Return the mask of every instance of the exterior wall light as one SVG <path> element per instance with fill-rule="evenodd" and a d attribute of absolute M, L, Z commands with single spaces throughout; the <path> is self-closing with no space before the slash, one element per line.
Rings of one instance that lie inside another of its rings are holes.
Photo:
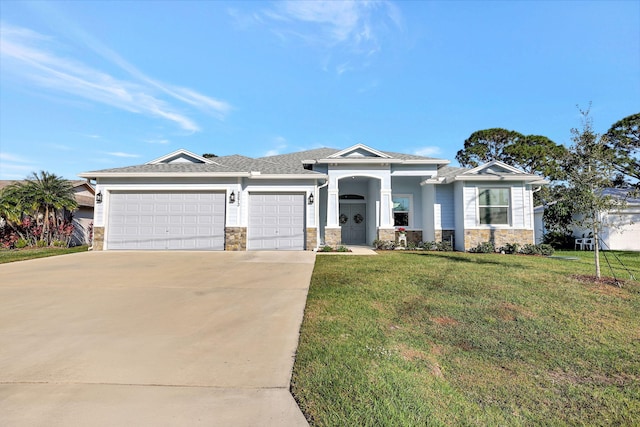
<path fill-rule="evenodd" d="M 311 193 L 308 198 L 308 203 L 309 205 L 313 205 L 314 201 L 314 197 L 313 193 Z"/>
<path fill-rule="evenodd" d="M 102 199 L 103 197 L 101 191 L 99 191 L 96 195 L 96 203 L 98 204 L 102 203 Z"/>
<path fill-rule="evenodd" d="M 233 190 L 229 196 L 229 203 L 231 204 L 235 203 L 235 194 Z"/>

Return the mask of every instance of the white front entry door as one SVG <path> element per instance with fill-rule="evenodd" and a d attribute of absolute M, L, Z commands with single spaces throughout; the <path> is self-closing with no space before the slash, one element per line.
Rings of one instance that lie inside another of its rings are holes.
<path fill-rule="evenodd" d="M 342 203 L 340 206 L 340 211 L 341 237 L 342 243 L 353 245 L 362 245 L 366 244 L 366 204 L 362 203 L 353 204 L 349 203 Z"/>

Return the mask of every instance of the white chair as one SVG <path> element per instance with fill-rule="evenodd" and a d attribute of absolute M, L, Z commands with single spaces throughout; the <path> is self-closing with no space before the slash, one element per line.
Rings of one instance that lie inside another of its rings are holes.
<path fill-rule="evenodd" d="M 585 238 L 581 240 L 583 240 L 582 247 L 584 249 L 593 251 L 594 249 L 594 239 L 592 238 Z"/>
<path fill-rule="evenodd" d="M 588 240 L 584 238 L 577 238 L 575 239 L 574 250 L 578 249 L 583 250 L 584 248 L 585 240 Z"/>

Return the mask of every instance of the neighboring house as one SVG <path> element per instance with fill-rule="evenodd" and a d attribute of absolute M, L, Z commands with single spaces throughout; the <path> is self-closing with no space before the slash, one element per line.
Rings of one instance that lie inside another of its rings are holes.
<path fill-rule="evenodd" d="M 78 207 L 72 214 L 74 228 L 71 245 L 82 245 L 91 243 L 90 239 L 91 229 L 93 221 L 95 193 L 93 186 L 85 180 L 71 181 L 75 197 Z"/>
<path fill-rule="evenodd" d="M 626 199 L 627 203 L 626 207 L 619 212 L 606 212 L 601 215 L 602 224 L 603 228 L 600 233 L 601 241 L 600 247 L 603 249 L 640 251 L 640 198 L 629 198 L 627 189 L 610 188 L 605 190 L 604 194 L 618 198 L 622 198 Z M 534 208 L 535 226 L 535 236 L 537 244 L 541 242 L 546 232 L 543 220 L 544 206 L 538 206 Z M 577 239 L 590 236 L 591 230 L 575 226 L 572 229 L 572 236 Z"/>
<path fill-rule="evenodd" d="M 208 159 L 184 150 L 179 150 L 141 165 L 81 173 L 81 177 L 96 181 L 96 203 L 94 222 L 94 250 L 133 249 L 254 250 L 312 250 L 322 245 L 372 245 L 375 240 L 396 240 L 398 227 L 406 228 L 409 241 L 453 241 L 456 250 L 467 250 L 491 239 L 497 246 L 517 242 L 523 244 L 534 242 L 533 191 L 546 181 L 497 161 L 472 169 L 450 167 L 447 160 L 377 150 L 359 144 L 343 150 L 325 148 L 255 159 L 237 155 Z"/>
<path fill-rule="evenodd" d="M 92 185 L 85 180 L 68 181 L 72 184 L 75 199 L 78 205 L 77 209 L 71 213 L 74 229 L 71 241 L 72 246 L 82 245 L 90 243 L 90 230 L 93 219 L 93 214 L 95 193 Z M 0 190 L 9 185 L 15 182 L 20 182 L 13 180 L 0 180 Z"/>
<path fill-rule="evenodd" d="M 640 251 L 640 198 L 628 198 L 628 191 L 624 189 L 614 188 L 604 190 L 604 194 L 615 198 L 626 199 L 626 207 L 620 211 L 605 212 L 601 214 L 602 225 L 602 229 L 600 233 L 601 241 L 600 247 L 604 249 Z M 572 231 L 573 236 L 577 238 L 588 235 L 590 231 L 579 227 L 574 227 Z"/>

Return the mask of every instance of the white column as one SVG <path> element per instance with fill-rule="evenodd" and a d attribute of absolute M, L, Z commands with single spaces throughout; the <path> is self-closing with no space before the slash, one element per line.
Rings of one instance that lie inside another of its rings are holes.
<path fill-rule="evenodd" d="M 327 228 L 339 228 L 339 193 L 338 180 L 331 177 L 327 191 Z"/>
<path fill-rule="evenodd" d="M 432 184 L 424 184 L 421 189 L 422 193 L 423 231 L 423 241 L 435 241 L 435 186 Z"/>

